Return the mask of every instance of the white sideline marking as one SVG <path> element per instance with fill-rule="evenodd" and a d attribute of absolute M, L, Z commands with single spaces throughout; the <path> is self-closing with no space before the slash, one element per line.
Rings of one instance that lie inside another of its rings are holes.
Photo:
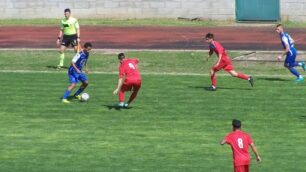
<path fill-rule="evenodd" d="M 167 72 L 141 72 L 141 75 L 153 75 L 172 76 L 210 76 L 210 74 L 208 73 L 185 73 Z M 0 70 L 0 73 L 48 73 L 52 74 L 59 73 L 67 73 L 67 70 L 51 71 L 45 71 L 27 70 Z M 251 76 L 264 77 L 292 77 L 292 75 L 272 75 L 260 74 L 256 74 L 258 75 L 253 75 Z M 118 74 L 118 72 L 104 72 L 94 71 L 89 73 L 90 74 L 100 74 L 111 75 Z M 221 74 L 217 74 L 217 76 L 230 76 L 229 74 L 223 73 L 219 73 Z"/>

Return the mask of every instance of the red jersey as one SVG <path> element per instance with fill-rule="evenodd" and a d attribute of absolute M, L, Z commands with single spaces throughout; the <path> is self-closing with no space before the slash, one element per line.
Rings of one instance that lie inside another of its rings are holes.
<path fill-rule="evenodd" d="M 223 54 L 222 55 L 221 61 L 230 61 L 230 59 L 227 54 L 225 49 L 224 48 L 219 42 L 215 41 L 213 41 L 212 44 L 209 45 L 209 47 L 210 51 L 214 51 L 219 57 L 219 54 Z"/>
<path fill-rule="evenodd" d="M 125 82 L 136 81 L 141 81 L 141 77 L 137 67 L 138 61 L 138 59 L 136 58 L 130 58 L 132 59 L 127 58 L 127 59 L 122 60 L 119 69 L 119 78 L 123 78 L 121 77 L 125 76 Z"/>
<path fill-rule="evenodd" d="M 249 165 L 250 163 L 251 158 L 249 154 L 248 149 L 249 145 L 253 143 L 253 141 L 250 135 L 240 130 L 236 130 L 228 134 L 225 138 L 226 143 L 230 145 L 231 145 L 232 150 L 233 154 L 234 166 Z"/>

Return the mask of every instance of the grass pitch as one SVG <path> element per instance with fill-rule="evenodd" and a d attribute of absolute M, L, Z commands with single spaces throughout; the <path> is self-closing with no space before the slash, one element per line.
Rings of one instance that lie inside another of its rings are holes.
<path fill-rule="evenodd" d="M 74 101 L 68 105 L 61 103 L 60 98 L 68 85 L 67 70 L 57 70 L 53 68 L 57 63 L 57 53 L 52 51 L 0 51 L 1 106 L 0 115 L 0 143 L 2 147 L 0 151 L 0 171 L 48 172 L 60 171 L 64 172 L 75 171 L 178 171 L 208 171 L 217 172 L 232 171 L 232 159 L 230 146 L 219 146 L 218 141 L 231 131 L 231 119 L 236 118 L 242 120 L 244 130 L 251 133 L 263 160 L 261 164 L 257 165 L 253 156 L 251 171 L 263 172 L 296 171 L 303 171 L 306 167 L 304 162 L 306 158 L 305 151 L 306 129 L 305 100 L 306 84 L 293 84 L 294 78 L 278 63 L 234 62 L 238 70 L 252 74 L 255 79 L 255 87 L 251 88 L 246 81 L 241 80 L 227 76 L 218 76 L 219 91 L 211 92 L 204 89 L 210 85 L 210 78 L 206 75 L 214 60 L 203 61 L 204 53 L 176 52 L 129 52 L 128 56 L 137 56 L 140 60 L 139 68 L 143 74 L 143 84 L 139 95 L 130 110 L 117 110 L 111 107 L 117 102 L 117 96 L 111 95 L 118 79 L 116 73 L 118 65 L 116 55 L 95 53 L 90 57 L 89 66 L 93 73 L 88 75 L 90 84 L 87 90 L 91 97 L 90 101 L 85 103 Z M 72 54 L 67 53 L 66 66 L 71 59 Z M 238 54 L 231 54 L 233 58 Z"/>

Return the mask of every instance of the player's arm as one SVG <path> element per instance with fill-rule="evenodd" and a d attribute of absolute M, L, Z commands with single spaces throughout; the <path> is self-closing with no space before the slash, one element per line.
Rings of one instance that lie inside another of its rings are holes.
<path fill-rule="evenodd" d="M 62 37 L 63 33 L 63 31 L 61 29 L 59 32 L 59 35 L 58 35 L 56 43 L 59 45 L 60 45 L 60 41 Z"/>
<path fill-rule="evenodd" d="M 222 54 L 220 52 L 218 55 L 218 59 L 217 63 L 213 66 L 216 67 L 219 65 L 222 58 Z"/>
<path fill-rule="evenodd" d="M 119 91 L 120 89 L 121 91 L 121 88 L 125 79 L 125 75 L 121 77 L 119 77 L 116 89 L 113 91 L 113 93 L 114 95 L 118 93 Z"/>
<path fill-rule="evenodd" d="M 89 69 L 87 63 L 87 61 L 84 65 L 85 69 L 85 73 L 89 74 L 87 73 L 89 73 Z"/>
<path fill-rule="evenodd" d="M 261 158 L 258 152 L 254 143 L 251 143 L 250 145 L 252 150 L 254 153 L 256 157 L 256 160 L 259 162 L 261 162 Z"/>
<path fill-rule="evenodd" d="M 76 64 L 75 64 L 80 57 L 80 55 L 78 52 L 73 58 L 71 64 L 73 67 L 77 72 L 77 73 L 81 73 L 81 71 L 77 68 Z"/>
<path fill-rule="evenodd" d="M 281 55 L 278 56 L 278 60 L 281 60 L 283 56 L 285 56 L 290 50 L 289 44 L 287 38 L 284 37 L 283 40 L 284 44 L 285 42 L 285 47 L 286 47 L 284 51 L 283 51 Z"/>
<path fill-rule="evenodd" d="M 206 58 L 207 62 L 211 57 L 212 53 L 213 55 L 213 50 L 211 48 L 210 51 L 208 53 L 208 57 Z"/>
<path fill-rule="evenodd" d="M 220 145 L 224 145 L 226 142 L 225 138 L 224 138 L 220 141 Z"/>
<path fill-rule="evenodd" d="M 76 20 L 75 26 L 77 33 L 77 41 L 80 42 L 80 27 L 78 21 Z"/>

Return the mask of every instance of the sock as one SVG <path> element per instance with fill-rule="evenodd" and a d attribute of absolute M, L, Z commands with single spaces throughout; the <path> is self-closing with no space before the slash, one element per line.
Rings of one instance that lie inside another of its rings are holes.
<path fill-rule="evenodd" d="M 85 90 L 83 89 L 85 88 L 81 88 L 81 87 L 75 92 L 74 97 L 78 95 Z"/>
<path fill-rule="evenodd" d="M 216 79 L 215 75 L 211 75 L 211 85 L 215 87 L 216 87 Z"/>
<path fill-rule="evenodd" d="M 293 67 L 292 67 L 288 69 L 290 70 L 290 72 L 298 78 L 300 75 L 298 71 Z"/>
<path fill-rule="evenodd" d="M 63 99 L 67 99 L 71 92 L 72 91 L 66 90 L 66 92 L 64 94 Z"/>
<path fill-rule="evenodd" d="M 64 66 L 64 60 L 65 56 L 63 52 L 61 55 L 60 53 L 60 61 L 59 66 Z"/>
<path fill-rule="evenodd" d="M 123 91 L 120 91 L 119 94 L 119 102 L 124 102 L 125 96 Z"/>
<path fill-rule="evenodd" d="M 238 73 L 237 77 L 245 80 L 248 80 L 250 78 L 248 76 L 242 73 Z"/>

